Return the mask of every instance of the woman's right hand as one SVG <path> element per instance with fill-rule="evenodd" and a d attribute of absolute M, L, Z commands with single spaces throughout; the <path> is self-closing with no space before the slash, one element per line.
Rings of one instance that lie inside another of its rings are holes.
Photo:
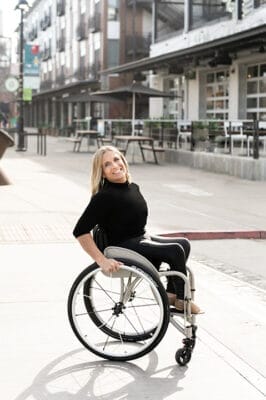
<path fill-rule="evenodd" d="M 98 264 L 105 273 L 110 273 L 117 272 L 122 264 L 122 263 L 114 259 L 109 259 L 105 257 L 99 264 L 98 262 Z"/>

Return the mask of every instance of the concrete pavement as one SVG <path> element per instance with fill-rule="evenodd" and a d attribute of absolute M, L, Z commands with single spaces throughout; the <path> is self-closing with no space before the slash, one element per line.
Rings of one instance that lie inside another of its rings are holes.
<path fill-rule="evenodd" d="M 72 227 L 88 199 L 89 195 L 87 184 L 90 157 L 89 153 L 73 154 L 69 145 L 61 139 L 49 138 L 47 158 L 36 156 L 31 149 L 26 153 L 16 153 L 10 148 L 1 164 L 13 185 L 0 187 L 0 253 L 1 257 L 0 282 L 1 345 L 0 374 L 1 397 L 6 400 L 38 400 L 131 399 L 190 399 L 195 398 L 258 400 L 265 397 L 265 382 L 266 358 L 265 339 L 266 335 L 264 278 L 266 253 L 264 241 L 245 241 L 236 246 L 239 241 L 226 241 L 225 247 L 236 254 L 226 258 L 223 245 L 215 252 L 210 241 L 193 242 L 190 265 L 196 274 L 197 301 L 207 312 L 198 318 L 198 340 L 191 361 L 187 367 L 179 367 L 174 360 L 175 351 L 181 346 L 182 337 L 171 325 L 160 345 L 149 355 L 130 363 L 115 363 L 102 360 L 82 348 L 72 332 L 67 319 L 66 304 L 68 292 L 75 277 L 91 261 L 72 238 Z M 166 165 L 158 166 L 137 164 L 130 169 L 143 189 L 152 209 L 149 228 L 154 233 L 174 232 L 180 230 L 228 229 L 233 230 L 250 229 L 265 230 L 265 183 L 250 182 L 251 187 L 243 181 L 182 168 L 177 170 Z M 250 269 L 233 274 L 234 261 L 243 258 L 243 250 L 248 249 L 252 242 L 252 260 L 259 251 L 259 273 L 254 272 L 253 281 L 248 280 Z M 229 189 L 227 196 L 239 202 L 231 208 L 221 208 L 226 198 L 221 188 L 222 184 Z M 211 258 L 204 258 L 204 247 L 208 247 Z M 169 206 L 163 215 L 159 211 L 166 202 Z M 256 205 L 250 204 L 251 192 L 256 198 Z M 258 276 L 260 284 L 255 283 Z"/>

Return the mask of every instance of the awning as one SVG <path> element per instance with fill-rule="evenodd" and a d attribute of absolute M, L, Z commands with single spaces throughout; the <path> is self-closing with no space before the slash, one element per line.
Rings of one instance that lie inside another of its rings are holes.
<path fill-rule="evenodd" d="M 264 25 L 231 35 L 200 44 L 190 47 L 152 57 L 148 57 L 135 61 L 104 70 L 99 72 L 104 75 L 134 71 L 144 71 L 159 68 L 172 63 L 178 63 L 180 65 L 186 65 L 189 59 L 192 59 L 198 56 L 202 56 L 211 57 L 215 50 L 221 50 L 229 52 L 234 52 L 253 47 L 258 47 L 262 44 L 266 45 L 266 41 L 265 37 L 266 31 L 266 23 Z"/>
<path fill-rule="evenodd" d="M 92 95 L 89 93 L 82 93 L 80 94 L 74 95 L 66 97 L 63 100 L 63 102 L 72 103 L 80 102 L 83 103 L 92 102 L 105 103 L 116 102 L 117 100 L 110 96 Z"/>
<path fill-rule="evenodd" d="M 84 80 L 82 81 L 78 81 L 67 84 L 60 87 L 43 90 L 32 95 L 33 98 L 43 97 L 47 96 L 48 97 L 65 94 L 64 93 L 64 92 L 68 93 L 69 91 L 74 90 L 81 88 L 85 89 L 90 88 L 94 90 L 98 90 L 97 89 L 100 85 L 98 80 Z"/>

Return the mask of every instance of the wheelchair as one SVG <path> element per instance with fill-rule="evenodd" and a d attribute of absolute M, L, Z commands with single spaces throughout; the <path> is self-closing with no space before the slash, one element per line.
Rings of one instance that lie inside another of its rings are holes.
<path fill-rule="evenodd" d="M 183 346 L 176 351 L 175 358 L 179 365 L 184 366 L 190 361 L 196 341 L 196 333 L 195 316 L 191 312 L 190 303 L 194 300 L 195 284 L 193 272 L 187 267 L 188 275 L 165 269 L 158 272 L 151 262 L 141 255 L 131 250 L 113 246 L 104 249 L 105 256 L 122 262 L 123 264 L 117 272 L 110 274 L 105 274 L 95 262 L 81 272 L 72 285 L 68 299 L 68 315 L 71 327 L 78 340 L 90 351 L 103 358 L 116 361 L 130 361 L 143 356 L 151 351 L 158 345 L 165 335 L 169 322 L 180 332 L 184 335 Z M 168 298 L 165 288 L 167 276 L 179 276 L 184 280 L 185 292 L 185 304 L 184 311 L 179 312 L 173 307 L 169 306 Z"/>

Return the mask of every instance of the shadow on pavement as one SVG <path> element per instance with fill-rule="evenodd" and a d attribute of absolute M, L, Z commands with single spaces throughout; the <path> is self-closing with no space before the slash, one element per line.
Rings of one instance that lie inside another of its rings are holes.
<path fill-rule="evenodd" d="M 172 394 L 184 390 L 177 385 L 184 378 L 187 367 L 179 367 L 175 364 L 159 370 L 156 369 L 158 365 L 158 358 L 156 352 L 152 352 L 147 356 L 148 366 L 144 369 L 131 362 L 117 362 L 104 360 L 89 362 L 82 360 L 88 354 L 86 350 L 82 349 L 78 349 L 68 353 L 54 360 L 42 369 L 33 381 L 32 385 L 16 397 L 16 400 L 25 400 L 29 399 L 40 400 L 75 400 L 98 399 L 105 400 L 125 399 L 132 400 L 150 398 L 157 400 L 165 398 Z"/>

